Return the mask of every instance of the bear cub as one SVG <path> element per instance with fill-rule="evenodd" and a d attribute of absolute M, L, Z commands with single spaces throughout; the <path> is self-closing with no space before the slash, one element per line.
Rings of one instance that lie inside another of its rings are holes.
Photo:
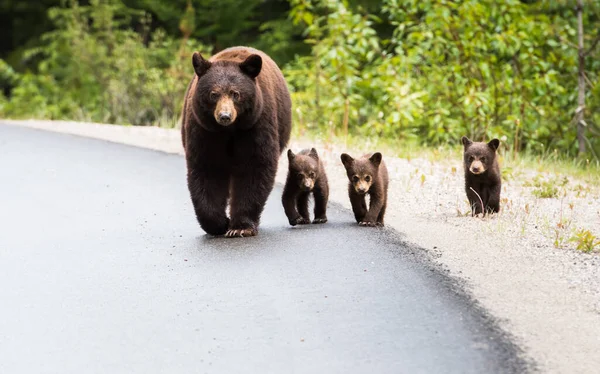
<path fill-rule="evenodd" d="M 310 224 L 310 219 L 308 209 L 308 200 L 312 192 L 314 199 L 314 213 L 315 217 L 312 223 L 318 224 L 327 222 L 326 210 L 329 193 L 328 183 L 325 170 L 315 148 L 310 149 L 306 149 L 294 154 L 291 149 L 287 152 L 289 163 L 288 174 L 283 193 L 282 200 L 283 206 L 290 225 L 294 226 L 298 224 Z"/>
<path fill-rule="evenodd" d="M 341 160 L 346 170 L 349 181 L 349 197 L 356 220 L 362 226 L 383 226 L 387 202 L 387 194 L 389 181 L 387 168 L 382 160 L 382 155 L 380 152 L 364 154 L 361 158 L 354 159 L 349 155 L 345 153 L 341 155 Z M 370 202 L 368 210 L 365 198 L 367 194 L 370 196 Z"/>
<path fill-rule="evenodd" d="M 496 155 L 496 151 L 499 145 L 499 139 L 493 139 L 487 143 L 485 142 L 474 142 L 463 135 L 462 140 L 464 147 L 464 161 L 465 183 L 466 194 L 472 209 L 472 216 L 489 213 L 497 213 L 499 210 L 501 187 L 501 174 Z"/>

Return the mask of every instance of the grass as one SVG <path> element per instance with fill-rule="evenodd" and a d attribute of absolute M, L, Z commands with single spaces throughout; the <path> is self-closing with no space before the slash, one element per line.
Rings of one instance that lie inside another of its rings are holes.
<path fill-rule="evenodd" d="M 570 240 L 575 243 L 576 249 L 587 253 L 600 251 L 600 238 L 594 235 L 590 230 L 584 229 L 579 229 L 574 231 L 573 235 Z"/>
<path fill-rule="evenodd" d="M 541 175 L 537 174 L 532 180 L 524 182 L 523 186 L 533 187 L 532 193 L 535 197 L 540 198 L 558 198 L 562 192 L 564 195 L 565 189 L 569 181 L 567 177 L 561 177 L 545 178 Z"/>
<path fill-rule="evenodd" d="M 557 175 L 569 176 L 577 179 L 591 185 L 600 185 L 600 163 L 596 160 L 591 160 L 573 159 L 566 156 L 560 156 L 555 153 L 548 155 L 535 155 L 528 153 L 523 153 L 515 155 L 512 153 L 507 153 L 504 162 L 516 169 L 529 168 L 541 173 L 547 173 Z"/>

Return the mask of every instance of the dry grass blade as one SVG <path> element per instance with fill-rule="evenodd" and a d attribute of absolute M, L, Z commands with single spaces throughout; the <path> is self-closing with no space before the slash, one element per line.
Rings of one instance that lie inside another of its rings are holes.
<path fill-rule="evenodd" d="M 485 214 L 485 208 L 482 200 L 479 194 L 471 187 L 469 187 L 477 196 L 479 199 L 481 205 L 482 213 Z"/>

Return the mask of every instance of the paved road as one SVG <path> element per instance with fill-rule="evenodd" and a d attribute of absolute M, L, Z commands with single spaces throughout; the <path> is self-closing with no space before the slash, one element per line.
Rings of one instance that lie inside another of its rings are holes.
<path fill-rule="evenodd" d="M 359 227 L 353 223 L 351 212 L 330 205 L 330 224 L 290 228 L 279 201 L 281 189 L 276 187 L 266 208 L 259 237 L 242 239 L 207 238 L 195 221 L 185 182 L 185 166 L 182 157 L 100 141 L 0 124 L 0 373 L 472 373 L 523 372 L 524 365 L 515 346 L 459 291 L 456 284 L 435 270 L 416 250 L 405 245 L 393 231 Z"/>

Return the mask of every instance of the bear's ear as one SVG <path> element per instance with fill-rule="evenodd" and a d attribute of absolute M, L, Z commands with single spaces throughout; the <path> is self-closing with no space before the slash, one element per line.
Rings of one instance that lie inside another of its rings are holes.
<path fill-rule="evenodd" d="M 495 151 L 498 149 L 500 141 L 497 139 L 495 138 L 488 142 L 488 146 L 491 148 Z"/>
<path fill-rule="evenodd" d="M 319 159 L 318 153 L 317 152 L 315 148 L 311 148 L 310 153 L 309 151 L 309 156 L 318 161 Z"/>
<path fill-rule="evenodd" d="M 252 54 L 245 59 L 240 65 L 240 69 L 248 76 L 253 79 L 257 77 L 261 71 L 262 65 L 262 57 L 256 54 Z"/>
<path fill-rule="evenodd" d="M 472 144 L 473 143 L 467 136 L 463 136 L 461 140 L 463 145 L 464 145 L 465 149 L 466 148 Z"/>
<path fill-rule="evenodd" d="M 348 169 L 352 164 L 354 160 L 351 156 L 345 153 L 344 153 L 342 154 L 341 155 L 341 160 L 344 166 Z"/>
<path fill-rule="evenodd" d="M 295 158 L 295 155 L 291 149 L 288 149 L 287 155 L 288 157 L 288 161 L 292 162 L 291 161 Z"/>
<path fill-rule="evenodd" d="M 379 167 L 380 164 L 382 160 L 382 154 L 379 152 L 377 152 L 373 154 L 369 159 L 371 162 L 375 167 Z"/>
<path fill-rule="evenodd" d="M 192 58 L 192 62 L 195 72 L 196 73 L 198 77 L 202 77 L 208 70 L 211 66 L 211 63 L 203 58 L 200 53 L 196 52 L 194 52 Z"/>

